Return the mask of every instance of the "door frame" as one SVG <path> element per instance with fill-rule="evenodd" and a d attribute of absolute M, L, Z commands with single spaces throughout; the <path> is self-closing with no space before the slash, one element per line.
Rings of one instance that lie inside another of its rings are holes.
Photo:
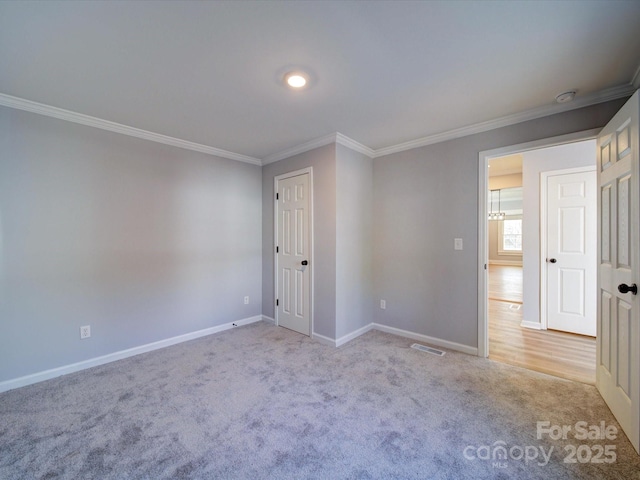
<path fill-rule="evenodd" d="M 488 169 L 489 159 L 544 148 L 595 139 L 601 130 L 597 128 L 549 138 L 482 151 L 478 155 L 479 174 L 478 189 L 478 357 L 489 357 L 488 312 L 488 214 L 487 204 L 488 198 L 487 192 L 488 186 Z"/>
<path fill-rule="evenodd" d="M 590 166 L 578 167 L 566 169 L 545 171 L 540 173 L 540 237 L 540 330 L 548 330 L 547 295 L 548 297 L 547 284 L 548 264 L 541 259 L 546 258 L 547 240 L 547 227 L 548 213 L 547 209 L 548 205 L 547 198 L 548 193 L 547 184 L 549 178 L 555 176 L 576 173 L 597 172 L 596 165 Z M 597 262 L 597 251 L 595 261 Z"/>
<path fill-rule="evenodd" d="M 274 236 L 273 241 L 274 269 L 274 315 L 275 325 L 279 326 L 278 317 L 278 308 L 275 303 L 279 296 L 279 281 L 278 254 L 275 247 L 278 245 L 278 201 L 275 196 L 279 191 L 279 181 L 289 178 L 305 174 L 309 174 L 309 256 L 310 264 L 308 265 L 309 273 L 309 316 L 309 327 L 310 337 L 313 337 L 314 331 L 314 274 L 315 270 L 314 253 L 314 212 L 313 193 L 314 189 L 313 172 L 313 167 L 308 167 L 297 170 L 278 175 L 274 177 L 273 203 L 274 207 L 273 220 L 273 232 Z"/>

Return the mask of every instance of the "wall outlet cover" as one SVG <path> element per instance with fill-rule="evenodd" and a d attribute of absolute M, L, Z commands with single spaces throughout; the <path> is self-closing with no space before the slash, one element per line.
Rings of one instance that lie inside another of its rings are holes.
<path fill-rule="evenodd" d="M 82 339 L 89 338 L 91 335 L 91 331 L 90 326 L 81 326 L 80 329 L 80 338 Z"/>

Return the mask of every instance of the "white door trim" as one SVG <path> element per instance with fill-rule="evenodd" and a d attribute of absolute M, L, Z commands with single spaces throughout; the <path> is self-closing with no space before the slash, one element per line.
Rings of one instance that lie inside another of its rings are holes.
<path fill-rule="evenodd" d="M 479 152 L 478 157 L 479 161 L 478 204 L 478 356 L 487 357 L 489 353 L 488 334 L 488 283 L 487 276 L 488 256 L 487 202 L 488 176 L 488 163 L 490 159 L 507 155 L 521 153 L 526 151 L 595 139 L 601 129 L 598 128 L 529 142 Z"/>
<path fill-rule="evenodd" d="M 558 170 L 540 172 L 540 237 L 539 241 L 540 245 L 540 305 L 540 330 L 548 330 L 547 301 L 547 275 L 548 263 L 542 259 L 546 259 L 547 247 L 547 222 L 548 218 L 547 205 L 547 182 L 549 177 L 575 173 L 596 172 L 596 165 Z"/>
<path fill-rule="evenodd" d="M 278 175 L 274 177 L 274 189 L 272 193 L 274 210 L 273 227 L 273 232 L 274 236 L 273 241 L 274 269 L 274 313 L 275 325 L 279 325 L 278 320 L 278 309 L 275 303 L 277 298 L 279 298 L 278 257 L 275 248 L 278 242 L 278 206 L 276 197 L 276 193 L 279 191 L 278 184 L 280 180 L 305 174 L 309 174 L 309 182 L 310 234 L 309 239 L 310 261 L 310 275 L 309 279 L 310 293 L 310 336 L 312 336 L 314 331 L 314 274 L 315 270 L 314 251 L 314 211 L 313 194 L 314 190 L 313 173 L 313 167 L 309 167 Z"/>

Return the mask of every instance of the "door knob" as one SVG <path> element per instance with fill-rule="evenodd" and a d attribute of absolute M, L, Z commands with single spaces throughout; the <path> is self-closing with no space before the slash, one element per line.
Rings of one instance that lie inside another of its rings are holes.
<path fill-rule="evenodd" d="M 557 259 L 553 258 L 551 258 L 547 260 L 550 263 L 556 263 L 557 261 Z"/>
<path fill-rule="evenodd" d="M 638 292 L 637 286 L 635 283 L 630 286 L 626 284 L 622 283 L 622 284 L 618 285 L 618 291 L 621 293 L 625 294 L 629 292 L 630 292 L 634 295 L 637 295 L 637 290 Z"/>
<path fill-rule="evenodd" d="M 300 263 L 304 266 L 308 265 L 308 261 L 306 260 L 304 260 Z"/>

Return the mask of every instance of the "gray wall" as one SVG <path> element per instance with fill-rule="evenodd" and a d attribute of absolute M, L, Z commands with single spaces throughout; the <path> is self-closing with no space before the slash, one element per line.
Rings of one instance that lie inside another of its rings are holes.
<path fill-rule="evenodd" d="M 329 338 L 335 339 L 336 301 L 336 145 L 331 144 L 264 166 L 262 173 L 263 210 L 262 223 L 262 247 L 263 251 L 262 272 L 262 314 L 274 318 L 274 248 L 274 178 L 279 175 L 308 167 L 313 167 L 314 261 L 312 265 L 314 278 L 314 332 Z"/>
<path fill-rule="evenodd" d="M 540 174 L 544 172 L 586 166 L 596 166 L 596 144 L 595 140 L 539 149 L 523 153 L 523 300 L 523 320 L 529 322 L 540 323 L 540 272 L 541 268 L 540 243 L 540 227 L 541 223 L 540 210 Z"/>
<path fill-rule="evenodd" d="M 261 234 L 261 167 L 179 149 L 0 106 L 0 381 L 11 379 L 260 314 L 262 253 Z M 92 338 L 79 340 L 79 326 L 91 324 Z M 250 295 L 251 304 L 243 305 L 243 296 Z"/>
<path fill-rule="evenodd" d="M 477 342 L 477 222 L 478 152 L 603 126 L 626 100 L 622 99 L 387 156 L 373 160 L 373 194 L 366 181 L 337 185 L 338 172 L 344 180 L 369 175 L 363 157 L 331 144 L 261 168 L 167 146 L 7 108 L 0 109 L 0 382 L 259 314 L 274 316 L 273 259 L 273 176 L 309 166 L 314 167 L 315 267 L 315 332 L 334 339 L 367 323 L 367 291 L 372 285 L 374 322 L 475 347 Z M 367 201 L 373 195 L 373 261 L 367 265 Z M 91 324 L 92 338 L 79 341 L 79 326 Z M 463 237 L 464 251 L 453 251 L 453 237 Z M 377 308 L 379 298 L 387 299 L 387 310 Z M 245 294 L 252 298 L 250 305 L 242 305 Z M 374 282 L 366 283 L 369 268 Z M 346 210 L 338 214 L 337 202 Z"/>
<path fill-rule="evenodd" d="M 626 100 L 615 101 L 575 110 L 441 143 L 374 159 L 374 301 L 384 298 L 387 302 L 387 310 L 374 309 L 375 322 L 477 348 L 478 302 L 478 152 L 604 126 Z M 453 237 L 463 237 L 464 251 L 453 251 Z"/>
<path fill-rule="evenodd" d="M 373 160 L 338 143 L 336 150 L 337 203 L 336 214 L 336 339 L 348 334 L 372 322 L 372 302 L 373 278 L 372 274 L 373 192 Z"/>

